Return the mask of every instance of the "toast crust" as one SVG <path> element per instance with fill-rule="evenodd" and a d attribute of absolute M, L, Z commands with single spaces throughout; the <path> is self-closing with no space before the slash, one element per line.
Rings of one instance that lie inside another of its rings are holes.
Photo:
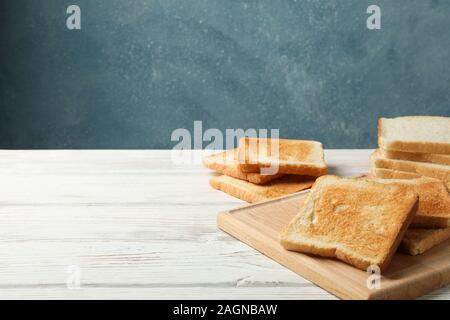
<path fill-rule="evenodd" d="M 251 203 L 266 201 L 297 192 L 310 188 L 314 183 L 315 178 L 304 176 L 295 176 L 287 175 L 263 185 L 256 185 L 246 181 L 233 178 L 228 176 L 223 175 L 211 178 L 209 182 L 212 187 L 216 189 L 224 192 L 232 196 Z"/>
<path fill-rule="evenodd" d="M 390 169 L 372 167 L 372 173 L 374 177 L 385 179 L 414 179 L 422 177 L 422 175 L 416 173 L 400 171 L 392 170 Z"/>
<path fill-rule="evenodd" d="M 294 140 L 282 139 L 268 139 L 244 137 L 240 141 L 238 154 L 238 158 L 240 169 L 244 172 L 259 172 L 263 168 L 277 168 L 279 173 L 313 176 L 320 176 L 326 174 L 327 168 L 324 160 L 322 143 L 315 141 Z"/>
<path fill-rule="evenodd" d="M 380 136 L 379 142 L 379 146 L 386 150 L 390 150 L 406 152 L 422 153 L 437 154 L 450 154 L 450 144 L 445 143 L 431 142 L 422 142 L 406 141 L 388 140 Z"/>
<path fill-rule="evenodd" d="M 422 175 L 410 172 L 398 171 L 389 169 L 381 168 L 377 168 L 373 167 L 371 171 L 372 171 L 372 175 L 379 178 L 388 179 L 414 179 L 419 178 L 424 176 Z M 447 187 L 447 188 L 450 192 L 450 182 L 446 183 Z M 434 178 L 435 179 L 439 180 L 440 179 Z"/>
<path fill-rule="evenodd" d="M 411 255 L 417 255 L 422 254 L 430 249 L 443 242 L 450 238 L 450 228 L 440 229 L 419 229 L 411 228 L 407 230 L 407 231 L 399 247 L 399 251 Z"/>
<path fill-rule="evenodd" d="M 237 158 L 238 149 L 232 149 L 224 152 L 217 153 L 203 158 L 203 165 L 208 168 L 222 174 L 233 177 L 238 179 L 245 180 L 251 182 L 255 184 L 264 184 L 269 182 L 282 176 L 282 174 L 270 175 L 263 175 L 259 173 L 249 173 L 243 172 L 240 168 Z"/>
<path fill-rule="evenodd" d="M 418 195 L 409 188 L 398 185 L 389 185 L 351 178 L 346 179 L 333 176 L 319 177 L 314 185 L 298 215 L 287 225 L 280 235 L 280 241 L 284 249 L 336 258 L 363 270 L 372 265 L 378 265 L 381 270 L 385 270 L 389 264 L 406 230 L 414 217 L 418 204 Z"/>
<path fill-rule="evenodd" d="M 450 183 L 450 166 L 428 163 L 417 162 L 402 160 L 396 160 L 390 159 L 383 157 L 382 152 L 378 149 L 373 152 L 371 157 L 372 163 L 375 168 L 379 168 L 390 169 L 396 171 L 400 171 L 409 172 L 421 175 L 439 179 L 447 183 Z"/>
<path fill-rule="evenodd" d="M 382 152 L 383 156 L 390 159 L 405 160 L 409 161 L 424 162 L 428 162 L 438 164 L 450 165 L 450 155 L 437 154 L 421 153 L 415 153 L 398 151 L 388 150 L 383 149 Z"/>
<path fill-rule="evenodd" d="M 377 138 L 378 144 L 378 146 L 381 147 L 382 145 L 382 141 L 383 129 L 382 122 L 384 118 L 379 118 L 377 122 L 378 136 L 377 134 L 378 140 Z"/>

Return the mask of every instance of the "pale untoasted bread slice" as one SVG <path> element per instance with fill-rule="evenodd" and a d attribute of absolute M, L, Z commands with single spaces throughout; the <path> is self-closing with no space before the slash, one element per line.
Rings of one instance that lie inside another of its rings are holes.
<path fill-rule="evenodd" d="M 280 236 L 281 244 L 285 249 L 329 257 L 334 257 L 365 271 L 370 265 L 376 265 L 382 270 L 386 269 L 406 230 L 414 217 L 418 202 L 418 195 L 409 188 L 399 185 L 391 185 L 363 179 L 343 178 L 328 175 L 317 179 L 298 215 L 294 218 L 282 232 Z"/>
<path fill-rule="evenodd" d="M 222 191 L 235 197 L 251 203 L 265 201 L 300 191 L 310 188 L 314 183 L 315 178 L 311 177 L 291 175 L 287 175 L 263 185 L 258 185 L 242 180 L 233 178 L 228 176 L 222 175 L 210 179 L 210 185 L 214 188 Z"/>
<path fill-rule="evenodd" d="M 385 118 L 380 118 L 378 122 L 378 138 L 379 146 L 387 150 L 392 150 L 408 152 L 444 154 L 450 154 L 450 118 L 446 117 L 424 116 L 408 116 L 389 119 Z"/>
<path fill-rule="evenodd" d="M 246 173 L 241 170 L 238 163 L 237 158 L 237 149 L 233 149 L 211 155 L 203 158 L 203 163 L 206 167 L 219 173 L 239 179 L 248 181 L 257 184 L 264 184 L 282 176 L 282 174 L 270 175 L 264 175 L 257 173 Z"/>
<path fill-rule="evenodd" d="M 275 139 L 252 138 L 246 137 L 240 140 L 238 155 L 238 160 L 242 171 L 247 172 L 259 172 L 264 169 L 271 168 L 275 168 L 278 173 L 293 174 L 313 176 L 320 176 L 325 174 L 327 170 L 324 160 L 323 149 L 321 142 L 301 140 Z"/>
<path fill-rule="evenodd" d="M 450 194 L 445 183 L 438 179 L 423 177 L 414 179 L 370 179 L 370 180 L 381 183 L 390 184 L 400 184 L 410 188 L 419 195 L 419 203 L 416 215 L 410 226 L 425 228 L 445 228 L 450 227 Z"/>
<path fill-rule="evenodd" d="M 421 229 L 409 228 L 405 234 L 399 247 L 399 251 L 412 255 L 418 255 L 423 253 L 450 238 L 450 228 L 440 229 Z"/>
<path fill-rule="evenodd" d="M 379 149 L 375 150 L 371 157 L 372 163 L 374 167 L 379 168 L 389 169 L 393 170 L 398 171 L 410 172 L 430 177 L 439 179 L 447 183 L 450 183 L 450 166 L 445 165 L 428 163 L 418 162 L 403 160 L 396 160 L 385 158 Z"/>
<path fill-rule="evenodd" d="M 393 159 L 413 161 L 422 162 L 428 162 L 438 164 L 450 165 L 450 155 L 440 154 L 418 153 L 404 152 L 400 151 L 386 150 L 382 150 L 382 154 L 387 158 Z"/>

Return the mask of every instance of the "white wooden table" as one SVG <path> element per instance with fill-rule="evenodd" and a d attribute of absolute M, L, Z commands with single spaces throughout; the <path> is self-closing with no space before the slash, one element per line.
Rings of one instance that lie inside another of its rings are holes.
<path fill-rule="evenodd" d="M 209 187 L 208 180 L 213 174 L 198 163 L 174 164 L 171 160 L 170 151 L 108 151 L 5 151 L 0 151 L 0 298 L 39 299 L 179 299 L 334 299 L 332 295 L 219 230 L 216 226 L 216 213 L 244 204 L 243 202 Z M 341 175 L 353 175 L 368 171 L 370 150 L 327 150 L 326 160 L 332 172 Z M 434 291 L 426 298 L 450 298 L 450 288 Z"/>

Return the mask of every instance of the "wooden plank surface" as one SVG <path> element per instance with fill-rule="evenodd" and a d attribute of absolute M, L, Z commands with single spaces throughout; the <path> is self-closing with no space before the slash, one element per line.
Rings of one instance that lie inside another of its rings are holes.
<path fill-rule="evenodd" d="M 307 191 L 266 202 L 224 212 L 218 215 L 218 226 L 225 231 L 276 261 L 337 296 L 346 299 L 409 299 L 419 297 L 436 289 L 446 286 L 450 281 L 450 240 L 445 242 L 421 255 L 413 256 L 397 253 L 394 257 L 389 267 L 381 276 L 379 288 L 368 288 L 367 281 L 373 275 L 335 259 L 325 259 L 310 255 L 285 250 L 279 243 L 279 235 L 281 231 L 298 212 L 301 205 L 307 196 Z"/>
<path fill-rule="evenodd" d="M 213 174 L 202 167 L 199 161 L 181 163 L 171 162 L 171 151 L 140 151 L 126 150 L 80 151 L 70 150 L 51 151 L 22 151 L 2 150 L 0 154 L 0 285 L 0 298 L 83 298 L 148 299 L 189 297 L 194 299 L 217 298 L 302 299 L 335 299 L 330 294 L 216 228 L 216 217 L 218 212 L 231 209 L 245 203 L 208 187 L 208 180 Z M 368 170 L 370 150 L 326 150 L 326 159 L 333 172 L 343 175 L 354 175 Z M 70 266 L 75 266 L 79 269 L 80 288 L 66 285 L 74 274 Z M 450 291 L 445 289 L 432 293 L 429 298 L 450 298 Z M 201 159 L 201 151 L 195 151 L 192 158 Z"/>

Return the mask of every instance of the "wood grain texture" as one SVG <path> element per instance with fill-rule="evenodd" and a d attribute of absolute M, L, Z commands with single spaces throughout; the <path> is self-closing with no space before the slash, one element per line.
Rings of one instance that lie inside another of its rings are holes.
<path fill-rule="evenodd" d="M 419 297 L 431 291 L 445 286 L 450 283 L 450 241 L 446 241 L 420 256 L 411 256 L 399 253 L 395 255 L 388 269 L 381 274 L 380 288 L 369 289 L 367 282 L 372 274 L 335 259 L 329 259 L 285 250 L 281 245 L 279 239 L 280 232 L 298 212 L 300 204 L 306 199 L 307 192 L 301 192 L 297 194 L 266 202 L 224 212 L 218 215 L 218 226 L 225 231 L 302 276 L 337 296 L 346 299 L 409 299 Z"/>
<path fill-rule="evenodd" d="M 218 229 L 216 225 L 216 213 L 240 206 L 243 202 L 213 189 L 207 183 L 213 174 L 201 166 L 201 151 L 189 152 L 185 158 L 197 161 L 171 162 L 171 151 L 114 151 L 110 150 L 94 151 L 57 150 L 16 151 L 2 150 L 0 157 L 0 298 L 55 299 L 88 299 L 103 298 L 126 299 L 188 298 L 196 299 L 218 298 L 293 299 L 335 299 L 332 295 Z M 369 170 L 369 158 L 371 150 L 326 150 L 325 158 L 333 173 L 343 175 L 355 175 Z M 71 264 L 80 267 L 80 290 L 71 290 L 66 287 L 68 268 Z M 443 289 L 432 293 L 428 298 L 450 298 L 450 290 Z"/>

